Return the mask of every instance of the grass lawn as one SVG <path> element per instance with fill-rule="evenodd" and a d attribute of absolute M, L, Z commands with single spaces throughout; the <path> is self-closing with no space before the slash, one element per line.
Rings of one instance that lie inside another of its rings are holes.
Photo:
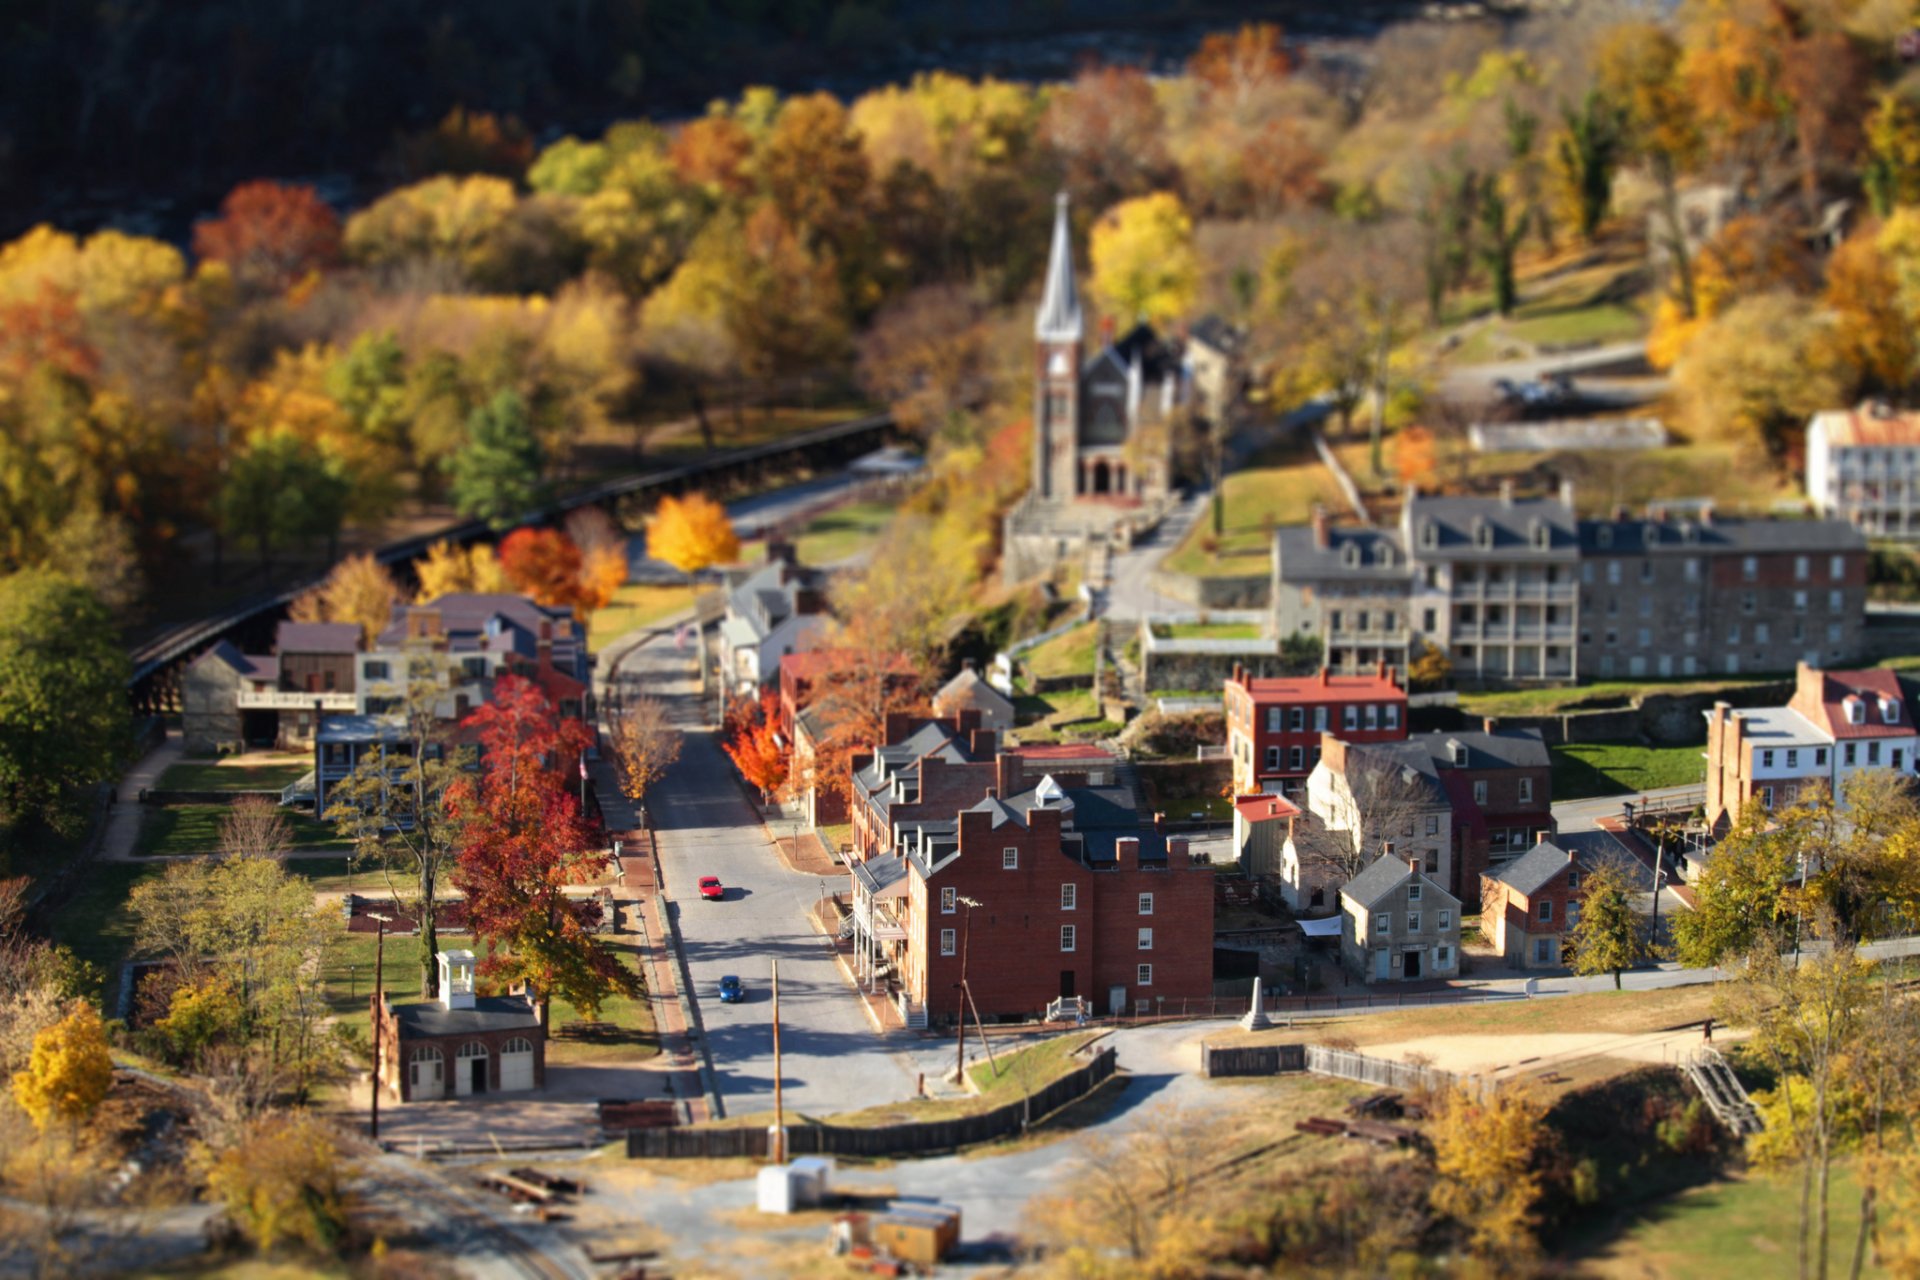
<path fill-rule="evenodd" d="M 1098 624 L 1090 620 L 1020 655 L 1035 676 L 1092 675 L 1098 638 Z"/>
<path fill-rule="evenodd" d="M 834 564 L 866 551 L 876 544 L 896 515 L 894 504 L 881 502 L 865 502 L 846 505 L 820 515 L 802 530 L 796 541 L 797 554 L 803 564 L 821 566 Z"/>
<path fill-rule="evenodd" d="M 1346 511 L 1345 501 L 1330 472 L 1320 463 L 1310 446 L 1299 442 L 1257 456 L 1249 466 L 1226 477 L 1220 487 L 1224 502 L 1224 532 L 1213 551 L 1206 545 L 1214 538 L 1211 508 L 1202 515 L 1179 548 L 1163 562 L 1167 571 L 1204 576 L 1264 575 L 1270 570 L 1270 529 L 1276 525 L 1306 523 L 1316 501 L 1335 514 Z"/>
<path fill-rule="evenodd" d="M 1436 1036 L 1522 1037 L 1552 1034 L 1604 1033 L 1625 1034 L 1660 1031 L 1704 1018 L 1711 1012 L 1716 991 L 1710 984 L 1645 991 L 1606 992 L 1468 1006 L 1428 1006 L 1388 1012 L 1346 1015 L 1302 1021 L 1294 1027 L 1251 1033 L 1231 1029 L 1208 1037 L 1210 1044 L 1349 1040 L 1361 1047 Z"/>
<path fill-rule="evenodd" d="M 1523 307 L 1518 317 L 1505 326 L 1510 337 L 1529 344 L 1556 346 L 1578 343 L 1606 344 L 1630 340 L 1644 335 L 1648 328 L 1646 319 L 1635 307 L 1613 302 L 1599 302 L 1591 305 L 1550 310 L 1543 309 L 1528 317 Z"/>
<path fill-rule="evenodd" d="M 1642 1209 L 1615 1236 L 1580 1260 L 1580 1274 L 1632 1280 L 1746 1280 L 1750 1277 L 1792 1275 L 1796 1267 L 1799 1184 L 1793 1173 L 1768 1171 L 1693 1188 Z M 1847 1275 L 1859 1221 L 1859 1193 L 1851 1165 L 1837 1161 L 1832 1177 L 1829 1248 L 1830 1275 Z M 1888 1274 L 1873 1262 L 1871 1248 L 1861 1274 L 1879 1276 Z"/>
<path fill-rule="evenodd" d="M 1635 793 L 1661 787 L 1704 784 L 1704 763 L 1701 746 L 1650 747 L 1632 743 L 1585 743 L 1551 747 L 1553 799 L 1559 801 L 1616 794 Z"/>
<path fill-rule="evenodd" d="M 590 650 L 597 652 L 614 640 L 631 631 L 657 624 L 662 620 L 693 606 L 697 591 L 693 585 L 660 585 L 631 583 L 620 588 L 606 606 L 594 612 L 588 619 L 588 641 Z"/>
<path fill-rule="evenodd" d="M 106 976 L 103 994 L 104 1007 L 110 1015 L 118 1009 L 120 968 L 133 944 L 133 922 L 125 906 L 135 885 L 163 874 L 165 864 L 151 863 L 102 862 L 94 866 L 85 877 L 78 892 L 51 918 L 52 939 L 71 948 L 79 957 L 100 967 Z"/>
<path fill-rule="evenodd" d="M 1257 624 L 1221 624 L 1201 623 L 1197 624 L 1173 624 L 1156 629 L 1167 639 L 1255 640 L 1262 637 L 1262 628 Z"/>
<path fill-rule="evenodd" d="M 1552 466 L 1575 482 L 1577 502 L 1584 513 L 1603 513 L 1621 504 L 1636 512 L 1651 503 L 1711 497 L 1720 513 L 1770 513 L 1778 502 L 1798 500 L 1800 496 L 1784 474 L 1768 464 L 1763 454 L 1722 443 L 1675 443 L 1661 448 L 1635 451 L 1603 450 L 1555 452 Z M 1470 454 L 1469 470 L 1482 479 L 1521 473 L 1540 463 L 1540 455 L 1528 453 Z"/>
<path fill-rule="evenodd" d="M 280 790 L 297 781 L 314 767 L 312 758 L 302 757 L 297 759 L 244 764 L 223 762 L 183 761 L 168 767 L 155 786 L 159 790 L 213 791 L 218 790 Z"/>
<path fill-rule="evenodd" d="M 1646 693 L 1692 694 L 1744 687 L 1771 681 L 1766 675 L 1749 678 L 1704 680 L 1644 678 L 1632 681 L 1593 682 L 1574 687 L 1530 688 L 1460 693 L 1460 711 L 1470 716 L 1503 715 L 1533 715 L 1628 706 L 1635 695 Z"/>
<path fill-rule="evenodd" d="M 229 810 L 225 805 L 181 805 L 148 808 L 143 811 L 139 835 L 134 850 L 136 857 L 209 854 L 218 851 L 221 820 Z M 295 848 L 349 848 L 351 842 L 339 837 L 333 827 L 302 814 L 287 812 Z"/>
<path fill-rule="evenodd" d="M 992 1062 L 976 1062 L 969 1070 L 969 1078 L 975 1088 L 995 1105 L 1045 1087 L 1058 1078 L 1087 1064 L 1088 1059 L 1073 1057 L 1074 1051 L 1094 1038 L 1098 1033 L 1074 1032 L 1056 1036 L 1015 1052 L 997 1054 Z"/>

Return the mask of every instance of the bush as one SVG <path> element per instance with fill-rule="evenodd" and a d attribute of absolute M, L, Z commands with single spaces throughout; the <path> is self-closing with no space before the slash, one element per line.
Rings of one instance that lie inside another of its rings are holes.
<path fill-rule="evenodd" d="M 272 1112 L 249 1125 L 231 1147 L 206 1159 L 208 1192 L 221 1203 L 233 1226 L 261 1251 L 269 1251 L 284 1242 L 297 1242 L 318 1255 L 338 1254 L 346 1240 L 349 1220 L 346 1184 L 353 1174 L 338 1150 L 336 1134 L 323 1122 L 309 1113 Z"/>

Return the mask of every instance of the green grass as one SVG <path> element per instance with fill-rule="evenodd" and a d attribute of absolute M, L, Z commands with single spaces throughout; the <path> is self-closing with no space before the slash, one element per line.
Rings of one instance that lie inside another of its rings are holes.
<path fill-rule="evenodd" d="M 210 854 L 218 851 L 221 820 L 230 811 L 228 806 L 215 804 L 150 807 L 143 811 L 140 831 L 133 852 L 136 857 Z M 332 827 L 304 815 L 288 811 L 287 815 L 295 848 L 349 848 L 350 842 L 339 837 Z"/>
<path fill-rule="evenodd" d="M 1333 477 L 1307 444 L 1295 443 L 1265 452 L 1249 466 L 1224 478 L 1220 489 L 1224 505 L 1224 533 L 1215 541 L 1211 508 L 1203 513 L 1179 548 L 1162 563 L 1168 571 L 1203 576 L 1265 575 L 1270 567 L 1272 526 L 1306 523 L 1316 502 L 1335 514 L 1346 511 L 1345 501 Z"/>
<path fill-rule="evenodd" d="M 1098 638 L 1098 623 L 1088 621 L 1026 652 L 1021 656 L 1035 676 L 1046 677 L 1093 674 Z"/>
<path fill-rule="evenodd" d="M 1637 513 L 1650 504 L 1711 497 L 1720 513 L 1770 514 L 1777 503 L 1801 499 L 1787 475 L 1771 466 L 1762 452 L 1719 443 L 1678 443 L 1655 449 L 1631 451 L 1611 450 L 1563 451 L 1553 454 L 1554 470 L 1575 482 L 1577 503 L 1584 513 L 1601 514 L 1621 505 Z M 1469 474 L 1483 481 L 1526 473 L 1540 462 L 1539 454 L 1523 453 L 1473 453 L 1466 458 Z"/>
<path fill-rule="evenodd" d="M 133 945 L 134 923 L 125 906 L 136 884 L 161 876 L 165 864 L 149 863 L 104 862 L 92 866 L 74 897 L 54 914 L 50 923 L 53 940 L 71 948 L 79 957 L 100 967 L 106 976 L 103 998 L 105 1009 L 111 1013 L 118 1008 L 120 969 Z"/>
<path fill-rule="evenodd" d="M 1552 747 L 1552 797 L 1556 801 L 1639 792 L 1661 787 L 1704 784 L 1704 763 L 1701 746 L 1651 747 L 1630 743 L 1584 743 Z"/>
<path fill-rule="evenodd" d="M 1027 1092 L 1044 1088 L 1054 1080 L 1084 1065 L 1086 1060 L 1072 1057 L 1073 1052 L 1099 1033 L 1074 1032 L 1055 1036 L 1040 1043 L 1011 1053 L 997 1053 L 992 1062 L 980 1061 L 970 1067 L 968 1075 L 975 1088 L 984 1096 L 1001 1095 L 994 1102 L 1010 1100 Z"/>
<path fill-rule="evenodd" d="M 822 514 L 804 528 L 796 540 L 796 551 L 802 563 L 819 566 L 835 564 L 866 551 L 875 546 L 896 515 L 895 505 L 882 502 L 865 502 L 847 505 Z"/>
<path fill-rule="evenodd" d="M 628 584 L 619 589 L 607 605 L 591 614 L 588 620 L 588 642 L 590 650 L 596 652 L 628 632 L 654 625 L 675 614 L 693 607 L 697 590 L 691 585 Z"/>
<path fill-rule="evenodd" d="M 281 790 L 297 781 L 314 767 L 309 758 L 293 762 L 241 764 L 183 761 L 169 767 L 155 785 L 158 790 L 204 791 L 239 790 Z"/>
<path fill-rule="evenodd" d="M 1741 1178 L 1693 1188 L 1639 1211 L 1616 1236 L 1582 1260 L 1581 1274 L 1642 1280 L 1749 1280 L 1756 1277 L 1792 1275 L 1795 1270 L 1799 1185 L 1793 1173 L 1753 1172 Z M 1851 1164 L 1837 1162 L 1833 1170 L 1828 1258 L 1831 1276 L 1846 1276 L 1859 1223 L 1859 1192 Z M 1882 1277 L 1888 1273 L 1873 1262 L 1870 1248 L 1862 1274 Z"/>
<path fill-rule="evenodd" d="M 1262 638 L 1262 628 L 1257 624 L 1172 624 L 1155 629 L 1157 634 L 1164 633 L 1162 638 L 1171 639 L 1251 640 Z"/>
<path fill-rule="evenodd" d="M 1751 678 L 1706 680 L 1642 678 L 1634 681 L 1606 681 L 1559 688 L 1530 688 L 1460 693 L 1460 711 L 1470 716 L 1537 715 L 1629 705 L 1633 697 L 1642 693 L 1692 694 L 1739 688 L 1770 682 L 1770 677 L 1756 676 Z"/>
<path fill-rule="evenodd" d="M 1530 344 L 1561 345 L 1576 343 L 1605 344 L 1626 341 L 1643 336 L 1647 330 L 1647 320 L 1636 308 L 1619 303 L 1602 302 L 1586 306 L 1544 311 L 1531 317 L 1517 319 L 1507 325 L 1507 333 L 1513 338 Z"/>

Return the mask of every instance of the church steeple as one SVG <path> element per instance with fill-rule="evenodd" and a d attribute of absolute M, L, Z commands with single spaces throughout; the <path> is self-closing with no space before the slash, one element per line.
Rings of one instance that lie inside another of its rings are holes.
<path fill-rule="evenodd" d="M 1043 295 L 1036 317 L 1036 335 L 1040 341 L 1079 343 L 1083 337 L 1083 320 L 1073 269 L 1068 211 L 1069 196 L 1063 191 L 1056 197 L 1056 216 Z"/>

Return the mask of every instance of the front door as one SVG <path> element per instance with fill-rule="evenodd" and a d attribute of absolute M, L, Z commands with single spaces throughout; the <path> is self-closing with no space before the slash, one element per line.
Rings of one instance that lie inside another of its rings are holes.
<path fill-rule="evenodd" d="M 470 1084 L 470 1093 L 475 1094 L 485 1093 L 487 1087 L 487 1074 L 488 1060 L 484 1057 L 469 1058 Z"/>
<path fill-rule="evenodd" d="M 1126 987 L 1122 985 L 1110 986 L 1109 997 L 1109 1010 L 1111 1015 L 1117 1017 L 1124 1013 L 1126 1006 Z"/>
<path fill-rule="evenodd" d="M 1391 961 L 1389 952 L 1385 950 L 1375 952 L 1375 971 L 1374 976 L 1376 980 L 1385 980 L 1389 978 Z"/>
<path fill-rule="evenodd" d="M 1076 978 L 1075 971 L 1070 969 L 1060 971 L 1060 981 L 1059 994 L 1062 999 L 1072 999 L 1076 994 Z"/>
<path fill-rule="evenodd" d="M 1403 958 L 1403 974 L 1406 979 L 1413 979 L 1419 977 L 1421 966 L 1420 962 L 1422 953 L 1418 951 L 1408 951 Z"/>

